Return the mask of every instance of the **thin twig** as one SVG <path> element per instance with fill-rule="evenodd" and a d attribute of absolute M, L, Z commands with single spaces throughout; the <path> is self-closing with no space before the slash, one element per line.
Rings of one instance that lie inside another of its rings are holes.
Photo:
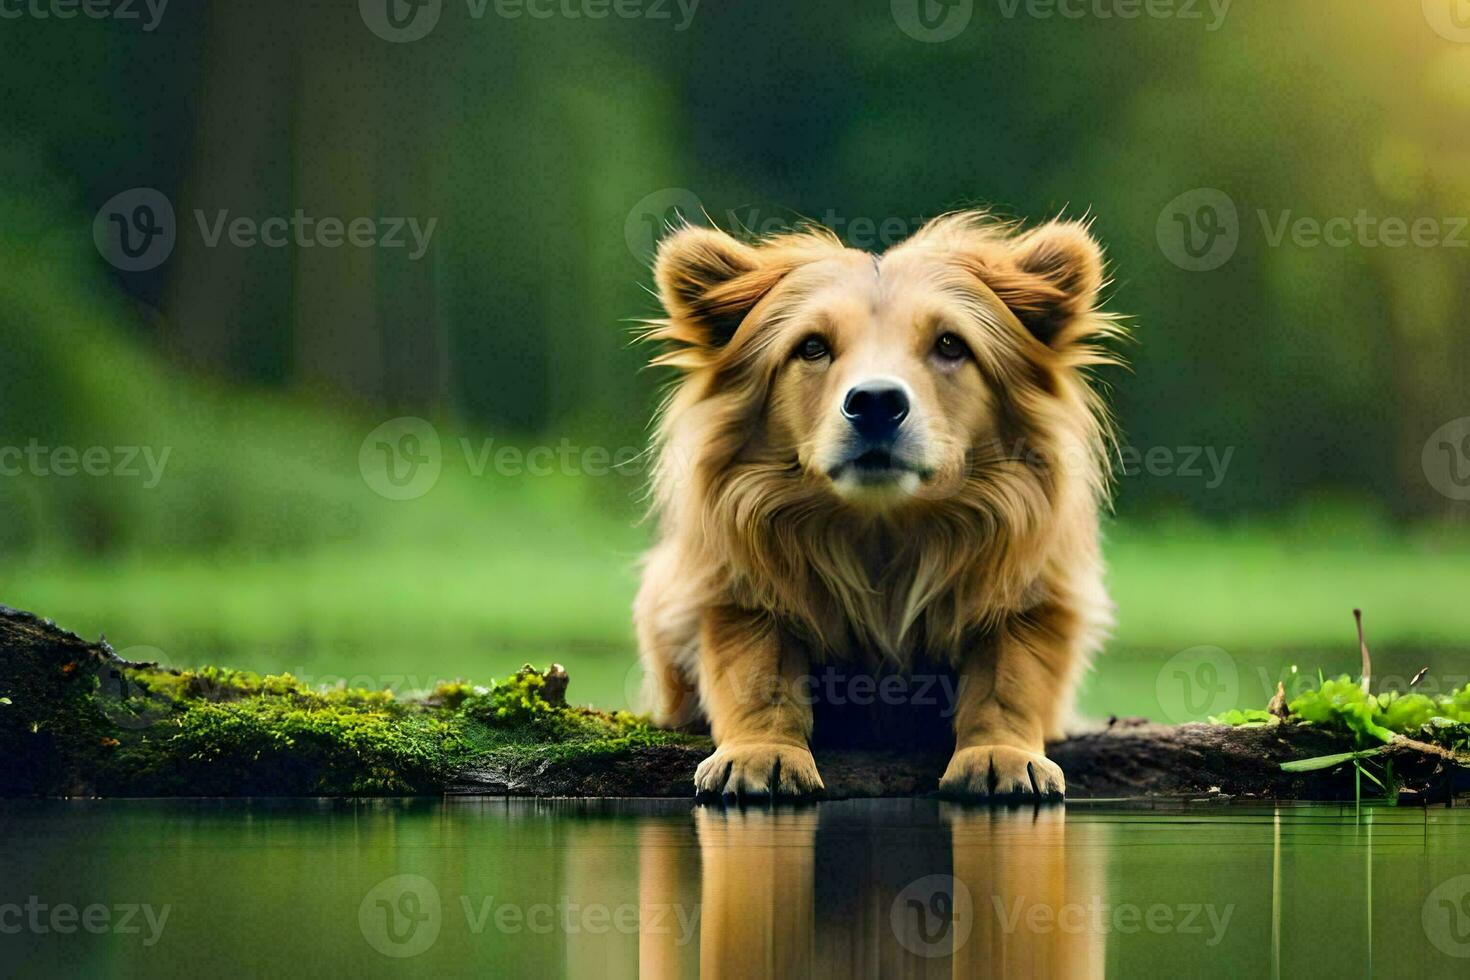
<path fill-rule="evenodd" d="M 1356 608 L 1353 611 L 1357 629 L 1362 661 L 1361 688 L 1365 695 L 1370 692 L 1371 670 L 1371 659 L 1364 633 L 1361 610 Z"/>

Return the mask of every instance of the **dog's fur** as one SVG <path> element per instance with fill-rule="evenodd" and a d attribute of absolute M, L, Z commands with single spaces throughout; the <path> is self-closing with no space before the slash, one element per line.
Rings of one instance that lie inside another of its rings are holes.
<path fill-rule="evenodd" d="M 1104 272 L 1101 252 L 1084 225 L 1059 220 L 1025 232 L 974 212 L 938 218 L 881 257 L 846 248 L 829 232 L 816 228 L 751 243 L 713 230 L 684 226 L 661 242 L 654 271 L 666 318 L 651 323 L 646 335 L 666 348 L 654 361 L 682 372 L 659 416 L 653 498 L 660 534 L 647 560 L 634 615 L 655 719 L 672 727 L 708 723 L 718 748 L 697 770 L 696 791 L 723 795 L 810 794 L 823 788 L 812 754 L 814 671 L 827 664 L 874 678 L 931 664 L 955 678 L 950 715 L 955 749 L 940 789 L 961 796 L 1062 795 L 1064 776 L 1043 752 L 1068 719 L 1074 688 L 1111 623 L 1099 549 L 1099 512 L 1107 491 L 1109 420 L 1086 375 L 1090 366 L 1112 360 L 1097 342 L 1120 332 L 1115 320 L 1096 309 Z M 887 467 L 875 478 L 857 464 L 843 399 L 853 385 L 875 377 L 901 386 L 911 403 Z"/>

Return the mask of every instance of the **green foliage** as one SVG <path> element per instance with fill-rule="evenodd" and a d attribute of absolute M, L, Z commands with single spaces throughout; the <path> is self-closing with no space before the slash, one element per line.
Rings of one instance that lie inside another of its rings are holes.
<path fill-rule="evenodd" d="M 1289 762 L 1281 764 L 1282 771 L 1290 772 L 1306 772 L 1332 768 L 1342 764 L 1372 757 L 1384 751 L 1384 745 L 1369 749 L 1333 754 Z"/>
<path fill-rule="evenodd" d="M 517 734 L 528 743 L 541 744 L 548 740 L 587 746 L 600 746 L 603 750 L 626 739 L 655 732 L 644 718 L 625 711 L 604 712 L 552 703 L 542 696 L 547 682 L 545 677 L 536 673 L 521 672 L 490 690 L 471 694 L 462 703 L 459 714 L 495 730 Z"/>
<path fill-rule="evenodd" d="M 1317 771 L 1352 763 L 1357 780 L 1367 777 L 1390 802 L 1397 800 L 1398 784 L 1390 759 L 1386 761 L 1381 779 L 1367 765 L 1369 759 L 1382 753 L 1396 736 L 1407 736 L 1457 751 L 1470 749 L 1470 684 L 1441 697 L 1414 692 L 1386 692 L 1375 695 L 1364 691 L 1361 683 L 1346 675 L 1326 679 L 1319 671 L 1319 685 L 1288 701 L 1285 720 L 1259 709 L 1232 710 L 1210 719 L 1213 723 L 1256 728 L 1279 723 L 1311 725 L 1352 734 L 1356 743 L 1367 748 L 1283 763 L 1282 770 L 1295 773 Z"/>
<path fill-rule="evenodd" d="M 1344 675 L 1337 678 L 1328 679 L 1318 688 L 1309 691 L 1289 701 L 1289 710 L 1292 716 L 1303 722 L 1331 728 L 1344 728 L 1352 732 L 1360 742 L 1373 741 L 1389 742 L 1395 734 L 1379 721 L 1382 713 L 1377 700 L 1365 693 L 1357 682 Z"/>
<path fill-rule="evenodd" d="M 1460 726 L 1470 721 L 1470 685 L 1446 695 L 1431 696 L 1415 692 L 1386 692 L 1375 695 L 1364 692 L 1359 682 L 1343 675 L 1326 680 L 1317 688 L 1303 693 L 1289 702 L 1290 717 L 1298 721 L 1351 731 L 1362 742 L 1389 742 L 1395 734 L 1420 736 L 1429 731 L 1437 742 L 1448 736 L 1453 739 Z M 1441 724 L 1430 724 L 1441 719 Z"/>

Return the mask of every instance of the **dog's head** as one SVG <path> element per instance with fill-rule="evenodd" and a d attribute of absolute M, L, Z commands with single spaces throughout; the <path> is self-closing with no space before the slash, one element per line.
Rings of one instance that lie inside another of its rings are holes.
<path fill-rule="evenodd" d="M 830 232 L 813 230 L 752 243 L 710 229 L 685 227 L 664 240 L 657 255 L 656 280 L 668 316 L 649 333 L 674 345 L 660 360 L 686 371 L 665 426 L 698 416 L 697 433 L 675 449 L 722 473 L 737 468 L 861 511 L 891 513 L 988 493 L 991 504 L 1016 489 L 1017 464 L 1030 469 L 1033 489 L 1045 489 L 1077 466 L 1095 488 L 1102 479 L 1096 456 L 1106 426 L 1079 369 L 1107 358 L 1090 342 L 1113 329 L 1110 319 L 1095 312 L 1104 274 L 1101 250 L 1081 223 L 1052 222 L 1024 233 L 970 213 L 937 219 L 882 257 L 843 247 Z"/>

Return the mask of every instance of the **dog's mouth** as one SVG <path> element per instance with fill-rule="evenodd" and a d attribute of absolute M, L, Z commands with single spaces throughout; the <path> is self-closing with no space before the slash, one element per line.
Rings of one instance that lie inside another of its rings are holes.
<path fill-rule="evenodd" d="M 876 447 L 867 449 L 860 454 L 839 463 L 828 471 L 828 476 L 835 481 L 847 479 L 863 485 L 882 485 L 896 482 L 907 476 L 915 476 L 921 479 L 928 477 L 924 469 L 897 455 L 888 448 Z"/>

